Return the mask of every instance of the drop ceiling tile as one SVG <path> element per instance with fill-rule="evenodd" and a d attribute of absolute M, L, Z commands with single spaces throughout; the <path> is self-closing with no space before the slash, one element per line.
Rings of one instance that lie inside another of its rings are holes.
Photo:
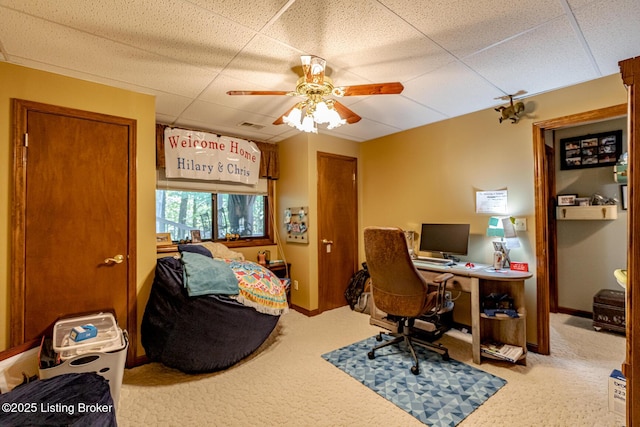
<path fill-rule="evenodd" d="M 449 118 L 487 108 L 498 102 L 493 99 L 504 94 L 459 61 L 446 66 L 406 83 L 403 95 L 422 105 L 427 106 Z"/>
<path fill-rule="evenodd" d="M 30 17 L 11 11 L 3 11 L 0 21 L 0 38 L 11 61 L 26 64 L 37 64 L 35 68 L 56 67 L 62 70 L 61 74 L 68 75 L 64 70 L 75 73 L 83 73 L 90 76 L 125 82 L 166 92 L 188 96 L 195 96 L 203 90 L 215 76 L 213 72 L 127 46 L 37 18 Z M 22 58 L 23 52 L 29 52 L 29 58 Z M 57 34 L 50 38 L 49 34 Z M 74 46 L 74 50 L 67 47 Z"/>
<path fill-rule="evenodd" d="M 321 129 L 320 133 L 325 133 L 343 138 L 361 142 L 399 132 L 401 129 L 397 127 L 391 126 L 364 118 L 355 124 L 346 124 L 335 129 L 331 130 Z"/>
<path fill-rule="evenodd" d="M 277 14 L 286 2 L 282 0 L 245 0 L 241 1 L 227 0 L 218 0 L 214 1 L 208 0 L 190 0 L 195 4 L 199 6 L 252 29 L 258 31 L 263 28 L 265 24 Z"/>
<path fill-rule="evenodd" d="M 636 0 L 610 0 L 605 2 L 593 2 L 575 11 L 576 19 L 580 27 L 603 76 L 619 73 L 618 61 L 634 57 L 640 55 L 640 1 Z"/>
<path fill-rule="evenodd" d="M 364 118 L 400 129 L 406 129 L 413 128 L 438 121 L 446 119 L 446 116 L 425 106 L 400 95 L 382 95 L 378 96 L 369 96 L 351 108 L 359 115 Z"/>
<path fill-rule="evenodd" d="M 222 74 L 264 87 L 269 87 L 273 90 L 290 90 L 295 89 L 295 84 L 298 78 L 294 68 L 300 66 L 300 58 L 301 52 L 280 43 L 270 38 L 262 36 L 257 36 L 229 64 Z"/>
<path fill-rule="evenodd" d="M 259 131 L 251 130 L 237 126 L 229 126 L 228 123 L 217 123 L 212 126 L 212 121 L 202 121 L 180 118 L 173 125 L 173 126 L 206 131 L 220 135 L 235 137 L 250 140 L 254 140 L 266 142 L 274 142 L 278 140 L 279 135 L 264 134 Z"/>
<path fill-rule="evenodd" d="M 600 77 L 594 69 L 576 35 L 566 19 L 563 17 L 552 21 L 532 31 L 469 57 L 464 60 L 466 64 L 507 95 L 525 89 L 530 95 L 559 88 Z"/>
<path fill-rule="evenodd" d="M 82 0 L 66 0 L 62 2 L 43 0 L 24 2 L 12 2 L 15 8 L 31 15 L 110 40 L 190 64 L 214 70 L 219 70 L 226 65 L 245 44 L 254 36 L 256 32 L 184 0 L 165 0 L 160 4 L 155 0 L 139 0 L 135 1 L 109 0 L 97 2 L 89 2 Z"/>
<path fill-rule="evenodd" d="M 513 3 L 513 7 L 508 7 L 503 0 L 483 0 L 465 1 L 457 0 L 428 2 L 428 4 L 413 0 L 382 0 L 383 3 L 445 49 L 460 58 L 537 26 L 562 14 L 563 10 L 558 0 L 523 0 Z"/>
<path fill-rule="evenodd" d="M 325 58 L 329 63 L 357 74 L 371 82 L 404 80 L 414 77 L 451 60 L 448 54 L 442 50 L 409 25 L 375 1 L 308 0 L 294 3 L 277 22 L 265 31 L 265 34 L 309 54 L 314 54 Z"/>
<path fill-rule="evenodd" d="M 257 131 L 263 134 L 272 135 L 278 134 L 280 125 L 272 125 L 275 118 L 267 115 L 243 111 L 238 116 L 238 111 L 234 109 L 220 105 L 201 101 L 195 101 L 188 107 L 181 116 L 179 120 L 193 120 L 204 123 L 208 123 L 207 129 L 216 129 L 222 126 L 234 128 L 244 122 L 248 122 L 253 124 L 265 126 Z"/>

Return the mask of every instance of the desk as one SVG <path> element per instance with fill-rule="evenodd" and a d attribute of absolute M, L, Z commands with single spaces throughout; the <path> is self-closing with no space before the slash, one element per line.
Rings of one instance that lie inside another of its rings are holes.
<path fill-rule="evenodd" d="M 525 353 L 517 363 L 526 365 L 526 312 L 525 303 L 524 280 L 531 277 L 533 273 L 504 270 L 499 272 L 489 271 L 490 266 L 476 264 L 475 268 L 467 268 L 462 263 L 451 266 L 446 266 L 417 262 L 416 266 L 421 274 L 429 282 L 438 275 L 445 272 L 451 272 L 455 276 L 447 282 L 447 289 L 468 292 L 471 297 L 472 347 L 473 363 L 481 364 L 482 358 L 492 358 L 481 352 L 481 343 L 485 341 L 495 341 L 522 347 Z M 494 292 L 507 293 L 513 298 L 515 307 L 519 314 L 519 318 L 512 318 L 505 316 L 488 317 L 481 311 L 481 302 L 484 296 Z M 384 327 L 378 321 L 372 323 Z"/>

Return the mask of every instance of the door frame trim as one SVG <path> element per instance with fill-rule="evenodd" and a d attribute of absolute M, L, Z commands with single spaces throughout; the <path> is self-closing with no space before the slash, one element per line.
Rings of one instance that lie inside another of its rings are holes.
<path fill-rule="evenodd" d="M 550 239 L 548 223 L 554 219 L 549 215 L 549 183 L 546 171 L 548 166 L 545 151 L 545 132 L 571 126 L 586 124 L 625 116 L 628 112 L 626 103 L 613 106 L 533 123 L 535 216 L 536 226 L 535 232 L 536 246 L 536 259 L 537 331 L 537 352 L 546 355 L 550 354 L 550 283 L 556 277 L 551 277 L 550 262 L 548 254 L 550 244 L 556 244 L 555 238 Z"/>
<path fill-rule="evenodd" d="M 25 308 L 24 304 L 25 288 L 25 264 L 26 208 L 26 154 L 24 136 L 27 124 L 27 112 L 32 111 L 55 114 L 127 126 L 129 139 L 128 166 L 129 181 L 128 202 L 128 221 L 127 322 L 126 327 L 130 343 L 127 358 L 127 366 L 134 366 L 137 353 L 137 234 L 136 223 L 137 219 L 136 206 L 137 194 L 136 163 L 137 121 L 132 119 L 53 105 L 26 100 L 13 98 L 12 103 L 13 178 L 13 188 L 11 224 L 12 228 L 10 256 L 10 317 L 9 346 L 13 347 L 23 343 L 25 328 Z"/>

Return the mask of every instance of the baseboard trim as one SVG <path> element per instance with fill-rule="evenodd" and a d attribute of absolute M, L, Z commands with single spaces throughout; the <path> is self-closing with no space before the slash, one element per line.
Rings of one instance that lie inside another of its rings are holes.
<path fill-rule="evenodd" d="M 557 310 L 558 313 L 566 314 L 570 315 L 584 318 L 593 319 L 593 313 L 591 312 L 563 307 L 558 307 Z"/>
<path fill-rule="evenodd" d="M 292 310 L 296 311 L 308 317 L 310 317 L 315 316 L 320 314 L 320 312 L 318 309 L 312 310 L 310 310 L 291 304 L 289 308 Z"/>

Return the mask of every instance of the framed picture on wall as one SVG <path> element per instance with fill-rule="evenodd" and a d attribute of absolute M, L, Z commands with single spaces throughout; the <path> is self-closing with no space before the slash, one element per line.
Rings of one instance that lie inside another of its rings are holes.
<path fill-rule="evenodd" d="M 560 140 L 561 170 L 566 170 L 596 167 L 611 166 L 615 165 L 622 152 L 622 129 L 608 132 L 592 134 L 569 138 L 564 138 Z"/>
<path fill-rule="evenodd" d="M 172 244 L 171 233 L 156 233 L 156 243 L 158 247 L 167 246 L 173 245 Z"/>
<path fill-rule="evenodd" d="M 576 202 L 577 194 L 564 194 L 560 195 L 557 195 L 557 202 L 558 206 L 572 206 L 576 204 Z"/>

